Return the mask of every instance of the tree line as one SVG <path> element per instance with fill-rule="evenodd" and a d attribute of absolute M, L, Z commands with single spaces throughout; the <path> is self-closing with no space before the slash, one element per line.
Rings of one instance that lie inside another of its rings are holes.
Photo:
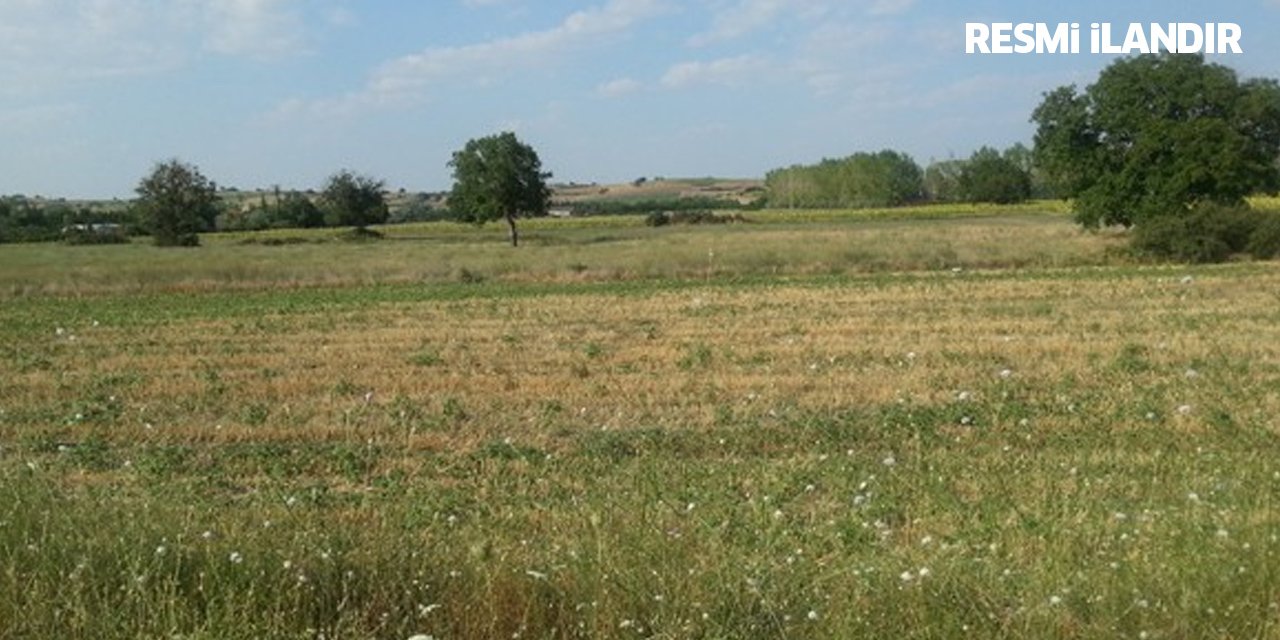
<path fill-rule="evenodd" d="M 1022 202 L 1034 197 L 1048 197 L 1052 195 L 1038 175 L 1031 161 L 1032 152 L 1023 145 L 1018 144 L 1002 152 L 987 146 L 982 147 L 965 160 L 934 161 L 924 169 L 905 153 L 887 149 L 874 153 L 860 152 L 841 159 L 825 159 L 814 165 L 797 165 L 770 171 L 766 177 L 769 205 L 780 208 L 855 208 L 890 207 L 916 203 L 987 202 L 1005 204 Z"/>
<path fill-rule="evenodd" d="M 1084 227 L 1119 226 L 1133 229 L 1134 248 L 1153 255 L 1187 261 L 1212 261 L 1247 252 L 1259 258 L 1280 255 L 1280 215 L 1250 211 L 1245 196 L 1280 189 L 1280 87 L 1274 79 L 1240 80 L 1231 68 L 1206 62 L 1202 55 L 1161 53 L 1119 59 L 1101 72 L 1096 82 L 1081 91 L 1074 84 L 1049 91 L 1030 117 L 1037 128 L 1032 149 L 1019 144 L 1003 150 L 982 146 L 967 159 L 938 161 L 923 169 L 907 154 L 889 149 L 771 170 L 765 180 L 768 205 L 784 208 L 846 208 L 889 207 L 924 201 L 1015 203 L 1034 197 L 1070 198 L 1078 222 Z M 318 197 L 277 193 L 272 203 L 234 213 L 220 210 L 215 186 L 193 166 L 173 159 L 159 164 L 137 185 L 138 198 L 128 210 L 110 212 L 119 222 L 102 222 L 110 216 L 67 206 L 44 206 L 22 198 L 0 199 L 0 242 L 49 239 L 71 227 L 83 239 L 94 240 L 102 226 L 114 231 L 127 226 L 147 230 L 159 245 L 197 244 L 199 233 L 223 226 L 352 226 L 359 233 L 390 218 L 382 181 L 344 170 L 331 177 Z M 477 223 L 505 219 L 513 246 L 518 243 L 517 218 L 547 214 L 551 195 L 536 152 L 509 132 L 469 141 L 449 162 L 455 179 L 448 203 L 456 219 Z"/>
<path fill-rule="evenodd" d="M 423 193 L 413 196 L 396 220 L 392 219 L 384 181 L 346 169 L 331 175 L 319 193 L 282 192 L 277 188 L 269 201 L 265 193 L 241 208 L 228 207 L 219 195 L 217 186 L 194 165 L 175 158 L 157 163 L 135 188 L 138 197 L 128 205 L 109 210 L 32 201 L 19 196 L 0 198 L 0 243 L 47 241 L 61 238 L 75 244 L 126 241 L 130 235 L 149 235 L 158 246 L 198 246 L 200 234 L 209 231 L 278 228 L 353 227 L 352 236 L 366 238 L 379 235 L 367 227 L 392 221 L 426 220 L 444 217 L 480 224 L 501 218 L 508 223 L 512 245 L 518 244 L 517 218 L 547 215 L 551 192 L 546 182 L 552 173 L 543 171 L 537 153 L 512 133 L 506 132 L 469 141 L 449 162 L 456 182 L 448 197 L 454 211 L 441 214 Z"/>

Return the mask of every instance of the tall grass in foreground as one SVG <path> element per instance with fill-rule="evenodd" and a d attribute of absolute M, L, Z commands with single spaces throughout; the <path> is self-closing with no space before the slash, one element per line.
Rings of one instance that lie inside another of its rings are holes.
<path fill-rule="evenodd" d="M 576 452 L 560 454 L 497 444 L 469 456 L 422 461 L 412 473 L 381 472 L 359 490 L 281 478 L 238 492 L 236 479 L 206 468 L 215 489 L 193 486 L 189 468 L 139 470 L 106 486 L 67 484 L 84 469 L 73 461 L 42 459 L 34 469 L 6 468 L 0 549 L 9 570 L 1 578 L 5 637 L 403 637 L 423 632 L 447 638 L 550 637 L 1274 637 L 1278 614 L 1274 457 L 1219 438 L 1193 438 L 1188 445 L 1034 434 L 1029 442 L 1011 429 L 918 445 L 882 434 L 859 418 L 816 418 L 788 426 L 777 445 L 729 433 L 725 445 L 712 438 L 623 435 L 603 446 L 585 438 Z M 785 442 L 798 437 L 814 438 L 803 446 Z"/>
<path fill-rule="evenodd" d="M 309 638 L 632 638 L 821 638 L 894 637 L 1125 638 L 1280 638 L 1280 396 L 1280 313 L 1274 303 L 1280 272 L 1263 264 L 1184 270 L 1145 268 L 913 274 L 697 286 L 664 282 L 626 289 L 476 285 L 468 297 L 409 287 L 185 295 L 16 298 L 0 310 L 0 637 Z"/>

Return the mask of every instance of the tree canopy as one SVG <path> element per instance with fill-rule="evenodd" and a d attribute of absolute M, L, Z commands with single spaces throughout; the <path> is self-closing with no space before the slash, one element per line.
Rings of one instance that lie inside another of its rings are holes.
<path fill-rule="evenodd" d="M 384 182 L 343 169 L 329 178 L 320 197 L 328 224 L 332 226 L 351 226 L 361 229 L 374 224 L 379 224 L 386 221 L 389 213 L 383 192 Z"/>
<path fill-rule="evenodd" d="M 172 159 L 155 166 L 150 174 L 143 178 L 136 189 L 139 196 L 137 203 L 140 218 L 149 230 L 156 244 L 160 246 L 194 246 L 200 244 L 197 233 L 213 229 L 219 211 L 215 184 L 200 173 L 196 166 Z"/>
<path fill-rule="evenodd" d="M 1038 128 L 1035 137 L 1035 159 L 1062 196 L 1074 198 L 1077 219 L 1086 226 L 1139 224 L 1148 219 L 1184 213 L 1199 203 L 1240 204 L 1245 196 L 1259 190 L 1274 190 L 1280 183 L 1280 88 L 1273 79 L 1239 80 L 1234 71 L 1222 65 L 1206 63 L 1202 55 L 1162 53 L 1118 60 L 1102 71 L 1097 81 L 1080 94 L 1074 86 L 1063 86 L 1046 94 L 1031 118 Z"/>
<path fill-rule="evenodd" d="M 992 148 L 984 146 L 975 152 L 961 168 L 957 180 L 958 191 L 964 200 L 971 202 L 985 202 L 1003 204 L 1022 202 L 1031 197 L 1031 177 L 1029 172 L 1018 165 L 1008 152 L 1004 155 Z"/>
<path fill-rule="evenodd" d="M 516 218 L 545 216 L 549 209 L 551 192 L 546 182 L 553 174 L 542 171 L 541 161 L 533 148 L 522 142 L 511 131 L 471 140 L 460 150 L 454 153 L 449 165 L 453 170 L 454 183 L 448 199 L 449 207 L 460 220 L 480 224 L 505 218 L 508 224 L 512 246 L 519 246 L 519 237 L 516 225 Z"/>
<path fill-rule="evenodd" d="M 918 199 L 924 191 L 922 170 L 907 154 L 889 150 L 883 150 L 876 153 L 857 153 L 842 159 L 826 159 L 815 165 L 807 166 L 799 165 L 772 171 L 767 174 L 766 181 L 770 205 L 780 207 L 825 208 L 855 208 L 896 206 Z"/>

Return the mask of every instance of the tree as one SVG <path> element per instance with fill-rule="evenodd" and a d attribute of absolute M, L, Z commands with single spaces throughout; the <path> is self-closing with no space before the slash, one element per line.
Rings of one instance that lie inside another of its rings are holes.
<path fill-rule="evenodd" d="M 519 141 L 513 132 L 506 132 L 470 141 L 463 148 L 454 153 L 449 165 L 453 170 L 454 184 L 448 199 L 448 206 L 461 220 L 478 224 L 505 218 L 509 227 L 512 246 L 518 246 L 519 242 L 516 220 L 521 217 L 537 217 L 547 215 L 551 193 L 546 182 L 553 174 L 542 171 L 540 159 L 532 147 Z"/>
<path fill-rule="evenodd" d="M 876 153 L 856 153 L 844 159 L 825 159 L 814 166 L 794 166 L 769 172 L 766 177 L 766 187 L 771 205 L 792 208 L 855 208 L 895 206 L 918 199 L 923 194 L 923 171 L 907 154 L 890 150 L 883 150 Z"/>
<path fill-rule="evenodd" d="M 362 231 L 368 226 L 385 222 L 388 216 L 388 209 L 384 195 L 384 183 L 373 178 L 355 173 L 344 169 L 329 178 L 320 196 L 327 222 L 331 226 L 352 226 Z"/>
<path fill-rule="evenodd" d="M 215 184 L 202 175 L 194 165 L 172 159 L 155 166 L 150 174 L 141 180 L 136 190 L 139 197 L 136 206 L 141 221 L 151 234 L 157 246 L 198 246 L 198 232 L 212 230 L 219 211 Z"/>
<path fill-rule="evenodd" d="M 291 191 L 281 196 L 277 194 L 275 221 L 277 226 L 292 228 L 311 228 L 324 226 L 324 214 L 309 198 L 295 191 Z"/>
<path fill-rule="evenodd" d="M 933 202 L 957 202 L 963 199 L 959 185 L 960 174 L 966 164 L 964 160 L 951 159 L 949 160 L 931 162 L 924 172 L 923 177 L 923 188 L 926 198 Z"/>
<path fill-rule="evenodd" d="M 1274 79 L 1239 81 L 1234 71 L 1219 64 L 1207 64 L 1202 55 L 1161 53 L 1118 60 L 1102 71 L 1096 82 L 1081 93 L 1069 85 L 1047 93 L 1031 118 L 1037 124 L 1034 157 L 1061 196 L 1074 198 L 1077 220 L 1089 227 L 1115 224 L 1130 226 L 1161 216 L 1185 214 L 1200 202 L 1240 205 L 1244 197 L 1258 190 L 1274 190 L 1280 183 L 1280 170 L 1275 161 L 1280 151 L 1280 88 Z"/>
<path fill-rule="evenodd" d="M 984 146 L 975 152 L 961 169 L 958 178 L 958 188 L 963 199 L 969 202 L 988 202 L 1002 204 L 1022 202 L 1028 199 L 1031 193 L 1031 178 L 1028 172 L 1019 166 L 1006 155 L 1002 155 L 994 149 Z"/>

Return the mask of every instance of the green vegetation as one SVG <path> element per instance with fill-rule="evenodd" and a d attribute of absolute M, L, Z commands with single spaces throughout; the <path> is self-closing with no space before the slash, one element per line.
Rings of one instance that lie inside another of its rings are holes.
<path fill-rule="evenodd" d="M 706 196 L 683 196 L 678 195 L 664 198 L 610 199 L 591 199 L 574 201 L 566 206 L 576 216 L 623 215 L 721 210 L 755 210 L 762 201 L 754 201 L 748 204 L 743 204 L 735 200 Z"/>
<path fill-rule="evenodd" d="M 1147 56 L 1115 63 L 1084 95 L 1060 88 L 1037 110 L 1040 174 L 1021 146 L 921 168 L 892 150 L 769 173 L 770 211 L 742 205 L 756 186 L 640 179 L 621 188 L 571 187 L 566 206 L 704 198 L 716 207 L 528 222 L 518 257 L 517 217 L 546 215 L 550 196 L 537 154 L 510 133 L 473 140 L 453 156 L 452 222 L 436 222 L 440 201 L 401 193 L 393 227 L 382 183 L 344 171 L 332 178 L 317 206 L 308 195 L 272 193 L 218 202 L 212 182 L 178 160 L 159 165 L 137 190 L 156 245 L 204 244 L 198 258 L 140 243 L 103 247 L 34 242 L 0 251 L 0 622 L 0 637 L 327 638 L 1272 638 L 1280 627 L 1280 396 L 1280 273 L 1273 262 L 1173 268 L 1150 259 L 1204 262 L 1280 255 L 1280 197 L 1242 199 L 1251 189 L 1276 185 L 1280 111 L 1275 82 L 1245 82 L 1197 57 Z M 67 242 L 99 243 L 97 213 L 0 200 L 0 241 L 47 239 L 55 217 L 71 230 Z M 1049 178 L 1075 201 L 1027 201 Z M 927 195 L 948 204 L 903 206 Z M 376 235 L 394 242 L 343 242 Z"/>
<path fill-rule="evenodd" d="M 1174 269 L 1115 262 L 1118 239 L 1081 230 L 1063 214 L 882 220 L 857 216 L 799 224 L 785 212 L 761 212 L 757 224 L 649 229 L 637 218 L 533 221 L 516 267 L 499 228 L 408 224 L 397 243 L 248 245 L 241 241 L 296 232 L 207 236 L 199 263 L 143 244 L 113 247 L 17 246 L 1 252 L 0 363 L 0 557 L 0 637 L 378 638 L 607 637 L 1265 637 L 1280 622 L 1277 433 L 1277 271 L 1265 263 Z M 404 265 L 449 261 L 472 277 L 413 273 Z"/>
<path fill-rule="evenodd" d="M 340 243 L 331 229 L 208 234 L 201 239 L 208 249 L 197 262 L 138 243 L 121 247 L 86 247 L 69 254 L 52 245 L 6 246 L 6 267 L 0 271 L 0 297 L 45 294 L 88 295 L 104 292 L 246 290 L 382 283 L 533 282 L 564 283 L 724 277 L 741 278 L 878 273 L 900 271 L 1097 265 L 1126 260 L 1120 252 L 1123 235 L 1083 231 L 1074 225 L 1059 203 L 1038 203 L 1000 207 L 965 205 L 850 211 L 771 210 L 743 213 L 744 224 L 646 228 L 644 216 L 557 219 L 545 218 L 524 221 L 524 248 L 517 261 L 506 247 L 506 224 L 427 223 L 374 227 L 394 243 Z"/>
<path fill-rule="evenodd" d="M 1269 259 L 1276 256 L 1276 229 L 1280 227 L 1280 212 L 1260 212 L 1242 207 L 1229 207 L 1212 203 L 1201 203 L 1185 214 L 1161 217 L 1147 221 L 1136 229 L 1133 235 L 1133 246 L 1139 252 L 1163 259 L 1194 263 L 1223 262 L 1232 256 L 1247 253 L 1258 259 Z"/>
<path fill-rule="evenodd" d="M 1115 61 L 1081 95 L 1072 85 L 1049 92 L 1032 117 L 1038 128 L 1035 138 L 1036 160 L 1065 195 L 1073 198 L 1078 221 L 1087 226 L 1138 225 L 1167 216 L 1181 216 L 1203 201 L 1238 207 L 1250 193 L 1275 191 L 1280 184 L 1280 87 L 1275 80 L 1238 80 L 1234 71 L 1218 64 L 1207 64 L 1199 54 L 1151 54 Z"/>
<path fill-rule="evenodd" d="M 906 154 L 889 150 L 884 150 L 877 153 L 858 153 L 840 160 L 826 159 L 814 166 L 797 166 L 771 171 L 766 178 L 770 206 L 792 208 L 859 208 L 897 206 L 918 200 L 923 195 L 923 177 L 921 168 Z"/>
<path fill-rule="evenodd" d="M 450 207 L 460 221 L 480 223 L 503 219 L 508 223 L 511 246 L 519 246 L 519 236 L 516 225 L 516 218 L 546 216 L 550 205 L 551 192 L 545 181 L 552 177 L 551 172 L 544 172 L 538 155 L 529 145 L 522 143 L 511 131 L 472 140 L 454 154 L 449 166 L 453 169 L 454 185 L 449 196 Z"/>
<path fill-rule="evenodd" d="M 201 174 L 195 166 L 173 159 L 156 165 L 150 174 L 141 180 L 136 190 L 139 197 L 137 202 L 138 218 L 151 235 L 156 246 L 195 246 L 199 244 L 198 232 L 213 230 L 218 212 L 216 190 L 214 183 Z"/>
<path fill-rule="evenodd" d="M 98 213 L 84 206 L 74 206 L 65 202 L 37 202 L 21 196 L 0 197 L 0 244 L 19 242 L 41 242 L 62 239 L 66 228 L 79 224 L 104 223 L 122 222 L 123 216 Z"/>
<path fill-rule="evenodd" d="M 218 231 L 255 231 L 269 229 L 305 229 L 322 227 L 326 224 L 324 212 L 307 195 L 294 191 L 282 193 L 276 188 L 270 197 L 265 193 L 258 194 L 258 202 L 226 203 L 222 214 L 218 215 L 217 226 Z"/>
<path fill-rule="evenodd" d="M 329 226 L 352 226 L 359 232 L 363 231 L 369 226 L 385 222 L 389 214 L 383 193 L 385 183 L 370 177 L 356 174 L 348 170 L 343 170 L 329 178 L 320 197 L 325 214 L 325 219 Z M 307 214 L 306 207 L 299 202 L 292 205 L 298 213 Z"/>
<path fill-rule="evenodd" d="M 1012 159 L 989 147 L 984 146 L 975 152 L 969 160 L 963 164 L 956 179 L 956 189 L 963 200 L 969 202 L 986 202 L 1002 204 L 1023 202 L 1031 198 L 1031 175 L 1029 171 L 1015 163 Z"/>

